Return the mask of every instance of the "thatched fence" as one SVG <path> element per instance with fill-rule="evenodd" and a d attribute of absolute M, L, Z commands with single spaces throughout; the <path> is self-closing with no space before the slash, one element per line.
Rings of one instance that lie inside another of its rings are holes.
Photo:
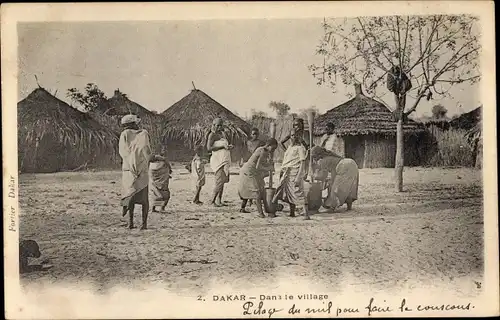
<path fill-rule="evenodd" d="M 454 128 L 441 125 L 437 126 L 432 124 L 428 125 L 428 129 L 436 141 L 437 147 L 437 153 L 425 162 L 425 166 L 441 167 L 446 166 L 460 166 L 475 167 L 475 152 L 474 147 L 467 139 L 467 130 L 461 129 L 454 129 Z"/>

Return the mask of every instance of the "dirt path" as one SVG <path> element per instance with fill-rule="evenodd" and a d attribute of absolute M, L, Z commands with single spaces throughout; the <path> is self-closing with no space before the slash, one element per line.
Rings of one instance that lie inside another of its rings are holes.
<path fill-rule="evenodd" d="M 319 282 L 333 292 L 348 275 L 359 279 L 350 286 L 371 286 L 374 290 L 400 287 L 412 280 L 427 283 L 439 278 L 453 286 L 455 279 L 482 274 L 483 221 L 481 171 L 465 169 L 435 169 L 413 168 L 405 170 L 405 193 L 394 194 L 391 181 L 392 169 L 361 169 L 359 199 L 349 213 L 344 208 L 333 214 L 316 214 L 311 221 L 287 217 L 287 211 L 274 219 L 259 219 L 254 207 L 251 214 L 238 213 L 239 202 L 236 190 L 238 176 L 232 176 L 225 195 L 230 207 L 217 210 L 207 205 L 200 207 L 189 203 L 192 193 L 185 169 L 174 169 L 171 201 L 168 214 L 151 214 L 148 231 L 125 229 L 126 218 L 122 218 L 119 206 L 120 172 L 72 173 L 21 176 L 20 196 L 21 202 L 21 239 L 36 239 L 40 244 L 43 255 L 40 259 L 48 259 L 54 267 L 47 271 L 23 275 L 22 280 L 24 284 L 74 280 L 92 282 L 103 291 L 117 284 L 160 283 L 169 288 L 204 290 L 213 278 L 237 288 L 264 281 L 271 283 L 278 273 Z M 201 200 L 208 202 L 213 180 L 209 175 Z M 474 294 L 474 283 L 461 290 L 466 294 Z"/>

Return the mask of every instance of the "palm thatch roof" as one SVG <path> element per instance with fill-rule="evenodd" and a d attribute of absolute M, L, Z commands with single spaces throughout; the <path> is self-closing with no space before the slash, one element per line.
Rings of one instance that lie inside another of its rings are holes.
<path fill-rule="evenodd" d="M 18 102 L 18 143 L 20 167 L 21 172 L 53 172 L 63 170 L 71 170 L 84 165 L 96 165 L 113 166 L 117 161 L 117 152 L 118 137 L 116 133 L 100 124 L 89 115 L 78 110 L 58 99 L 43 88 L 37 88 L 24 99 Z"/>
<path fill-rule="evenodd" d="M 123 116 L 129 114 L 136 114 L 141 120 L 141 127 L 147 130 L 150 136 L 151 144 L 155 148 L 161 143 L 161 133 L 163 129 L 164 121 L 163 116 L 153 112 L 128 98 L 128 96 L 117 89 L 112 97 L 108 99 L 96 110 L 90 112 L 93 118 L 106 127 L 111 129 L 118 134 L 123 130 L 119 122 Z"/>
<path fill-rule="evenodd" d="M 335 126 L 335 133 L 340 136 L 351 135 L 369 135 L 373 134 L 390 135 L 396 135 L 396 123 L 392 112 L 384 105 L 376 100 L 366 96 L 362 92 L 360 86 L 355 86 L 356 94 L 354 98 L 334 108 L 319 116 L 315 120 L 315 126 L 314 135 L 320 135 L 324 133 L 328 122 L 332 122 Z M 403 127 L 404 132 L 414 134 L 423 133 L 426 129 L 424 125 L 408 118 Z"/>
<path fill-rule="evenodd" d="M 129 114 L 134 114 L 142 118 L 154 117 L 158 115 L 153 112 L 133 101 L 129 99 L 127 95 L 121 92 L 117 89 L 112 97 L 107 100 L 106 110 L 105 113 L 112 116 L 117 115 L 121 116 Z"/>
<path fill-rule="evenodd" d="M 218 117 L 222 119 L 233 142 L 246 140 L 251 128 L 249 124 L 237 116 L 201 90 L 197 89 L 193 89 L 190 93 L 167 109 L 162 114 L 168 122 L 164 129 L 163 136 L 165 140 L 179 140 L 183 141 L 191 148 L 196 145 L 205 143 L 205 140 L 210 130 L 213 120 Z"/>
<path fill-rule="evenodd" d="M 465 113 L 454 119 L 450 122 L 451 127 L 458 129 L 470 130 L 476 126 L 477 124 L 481 122 L 482 112 L 482 105 L 477 108 L 469 112 Z"/>

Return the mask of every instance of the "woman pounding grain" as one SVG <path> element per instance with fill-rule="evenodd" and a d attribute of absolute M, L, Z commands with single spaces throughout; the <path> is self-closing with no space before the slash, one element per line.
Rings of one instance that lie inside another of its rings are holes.
<path fill-rule="evenodd" d="M 223 120 L 217 117 L 213 122 L 212 130 L 208 137 L 207 146 L 207 151 L 211 153 L 210 164 L 215 176 L 215 182 L 212 200 L 212 204 L 217 207 L 224 206 L 222 199 L 225 184 L 229 182 L 229 168 L 231 161 L 230 151 L 233 147 L 229 142 L 223 130 Z"/>
<path fill-rule="evenodd" d="M 242 167 L 240 173 L 240 179 L 238 191 L 240 197 L 242 201 L 240 212 L 248 213 L 245 209 L 248 200 L 256 200 L 257 207 L 260 217 L 265 217 L 262 207 L 262 200 L 263 198 L 265 185 L 264 180 L 264 176 L 272 170 L 274 166 L 268 162 L 269 155 L 277 148 L 278 144 L 274 138 L 270 138 L 265 144 L 265 146 L 258 147 L 246 163 Z M 275 217 L 275 214 L 270 214 L 269 217 Z"/>
<path fill-rule="evenodd" d="M 324 207 L 332 211 L 346 203 L 348 211 L 352 209 L 352 203 L 356 200 L 358 195 L 359 173 L 358 167 L 355 161 L 351 159 L 342 157 L 321 147 L 316 146 L 311 149 L 311 156 L 314 163 L 314 179 L 326 182 L 325 186 L 328 190 L 328 196 L 324 202 Z M 330 174 L 330 179 L 327 178 Z"/>
<path fill-rule="evenodd" d="M 292 130 L 294 130 L 296 136 L 300 137 L 300 142 L 306 150 L 306 162 L 309 163 L 310 159 L 310 154 L 309 156 L 311 146 L 310 145 L 310 135 L 311 133 L 307 130 L 305 130 L 304 120 L 301 118 L 294 118 L 292 125 Z M 284 150 L 288 150 L 285 143 L 291 139 L 291 135 L 287 135 L 280 143 Z M 309 166 L 306 166 L 304 174 L 308 176 Z"/>
<path fill-rule="evenodd" d="M 302 142 L 302 136 L 300 135 L 293 129 L 290 136 L 292 143 L 287 149 L 284 156 L 280 174 L 280 181 L 272 202 L 277 203 L 278 200 L 282 200 L 290 205 L 290 216 L 294 218 L 296 207 L 299 204 L 303 205 L 304 215 L 306 220 L 310 220 L 307 202 L 305 180 L 307 167 L 308 167 L 306 159 L 306 149 Z"/>
<path fill-rule="evenodd" d="M 308 150 L 310 146 L 309 145 L 310 138 L 309 137 L 309 131 L 305 130 L 304 120 L 300 118 L 295 118 L 293 121 L 292 126 L 292 130 L 294 130 L 296 135 L 300 137 L 301 141 L 300 141 L 303 146 Z M 284 150 L 287 150 L 286 144 L 290 139 L 291 141 L 291 135 L 292 134 L 288 135 L 281 141 L 281 145 Z"/>
<path fill-rule="evenodd" d="M 152 153 L 150 145 L 149 135 L 147 131 L 139 128 L 140 119 L 135 115 L 131 114 L 125 116 L 121 119 L 121 123 L 124 129 L 120 136 L 119 145 L 119 153 L 122 158 L 122 196 L 121 203 L 123 210 L 123 217 L 129 212 L 129 229 L 134 228 L 133 216 L 135 204 L 142 205 L 142 223 L 141 230 L 147 229 L 147 219 L 149 208 L 148 190 L 149 178 L 148 171 Z"/>

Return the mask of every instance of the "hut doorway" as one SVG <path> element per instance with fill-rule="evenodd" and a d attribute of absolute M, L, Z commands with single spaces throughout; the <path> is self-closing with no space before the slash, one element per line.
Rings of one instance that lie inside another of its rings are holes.
<path fill-rule="evenodd" d="M 364 164 L 365 148 L 365 139 L 361 136 L 346 136 L 344 139 L 344 145 L 345 143 L 344 151 L 345 157 L 353 159 L 357 164 L 359 168 L 363 168 Z"/>

